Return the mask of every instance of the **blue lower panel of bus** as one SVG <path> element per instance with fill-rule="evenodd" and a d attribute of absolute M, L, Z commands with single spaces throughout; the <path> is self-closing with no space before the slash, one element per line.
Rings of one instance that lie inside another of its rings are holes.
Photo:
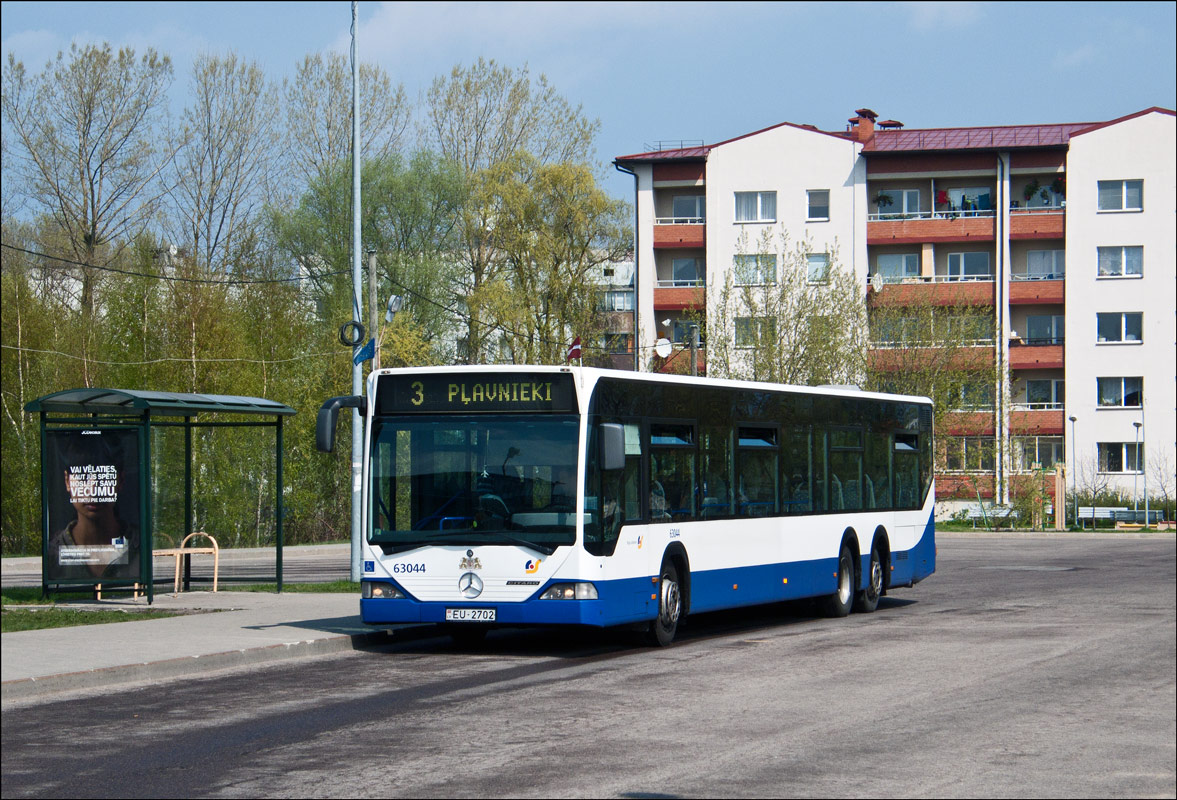
<path fill-rule="evenodd" d="M 656 586 L 651 577 L 632 579 L 593 582 L 600 598 L 596 600 L 539 600 L 540 591 L 530 600 L 518 603 L 422 602 L 412 599 L 361 599 L 361 617 L 366 624 L 445 622 L 447 608 L 496 609 L 495 623 L 505 625 L 579 624 L 603 627 L 653 619 L 657 612 Z M 690 612 L 702 612 L 825 595 L 835 591 L 837 580 L 837 558 L 812 561 L 690 572 Z M 891 553 L 891 586 L 909 585 L 931 574 L 935 566 L 934 526 L 930 519 L 923 536 L 913 549 Z"/>

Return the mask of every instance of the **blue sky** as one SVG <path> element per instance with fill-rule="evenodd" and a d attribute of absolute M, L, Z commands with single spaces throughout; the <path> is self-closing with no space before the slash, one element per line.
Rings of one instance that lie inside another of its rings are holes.
<path fill-rule="evenodd" d="M 380 64 L 415 98 L 435 77 L 481 56 L 544 74 L 563 95 L 603 123 L 597 153 L 603 162 L 661 140 L 719 141 L 784 121 L 814 124 L 826 130 L 842 129 L 855 108 L 868 107 L 911 128 L 1107 120 L 1152 106 L 1177 107 L 1177 3 L 609 3 L 360 3 L 360 58 Z M 200 53 L 234 51 L 261 64 L 272 78 L 287 77 L 303 54 L 323 50 L 348 51 L 350 2 L 210 2 L 102 3 L 4 2 L 0 7 L 3 48 L 34 70 L 73 41 L 155 48 L 170 55 L 178 68 L 174 95 L 182 102 L 190 61 Z M 605 188 L 628 199 L 632 180 L 608 169 Z"/>

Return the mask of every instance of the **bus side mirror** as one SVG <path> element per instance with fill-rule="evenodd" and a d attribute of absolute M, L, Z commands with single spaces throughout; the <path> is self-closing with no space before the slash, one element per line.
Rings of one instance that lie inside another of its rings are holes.
<path fill-rule="evenodd" d="M 334 448 L 337 419 L 340 408 L 346 407 L 358 409 L 361 415 L 366 415 L 366 398 L 362 396 L 348 396 L 332 397 L 325 401 L 319 410 L 316 423 L 316 448 L 323 452 L 332 452 Z"/>
<path fill-rule="evenodd" d="M 616 423 L 602 423 L 599 428 L 601 447 L 601 465 L 603 470 L 618 470 L 625 468 L 625 447 L 624 426 Z"/>

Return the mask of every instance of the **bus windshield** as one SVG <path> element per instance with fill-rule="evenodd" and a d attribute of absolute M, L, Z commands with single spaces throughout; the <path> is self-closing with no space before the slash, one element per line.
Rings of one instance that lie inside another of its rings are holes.
<path fill-rule="evenodd" d="M 556 547 L 575 543 L 575 507 L 579 425 L 576 415 L 485 415 L 445 416 L 378 417 L 374 420 L 371 459 L 371 528 L 368 539 L 390 553 L 425 545 L 448 544 L 469 545 L 516 544 L 549 554 Z"/>

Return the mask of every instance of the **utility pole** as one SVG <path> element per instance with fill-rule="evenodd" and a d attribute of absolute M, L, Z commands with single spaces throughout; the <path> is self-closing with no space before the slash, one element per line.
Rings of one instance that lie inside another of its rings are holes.
<path fill-rule="evenodd" d="M 358 0 L 352 0 L 352 30 L 351 55 L 352 77 L 352 151 L 353 183 L 352 206 L 353 228 L 352 260 L 353 272 L 353 320 L 362 320 L 361 287 L 362 276 L 361 261 L 361 156 L 358 119 L 358 95 L 359 91 L 357 47 L 358 21 Z M 359 582 L 361 575 L 361 541 L 363 422 L 358 409 L 352 408 L 352 464 L 351 535 L 351 559 L 350 578 L 352 582 Z M 363 394 L 362 362 L 356 364 L 353 357 L 352 394 L 358 396 Z"/>
<path fill-rule="evenodd" d="M 368 252 L 368 268 L 369 272 L 368 279 L 369 301 L 369 334 L 375 341 L 372 371 L 380 369 L 380 362 L 377 309 L 377 252 L 371 248 Z"/>

